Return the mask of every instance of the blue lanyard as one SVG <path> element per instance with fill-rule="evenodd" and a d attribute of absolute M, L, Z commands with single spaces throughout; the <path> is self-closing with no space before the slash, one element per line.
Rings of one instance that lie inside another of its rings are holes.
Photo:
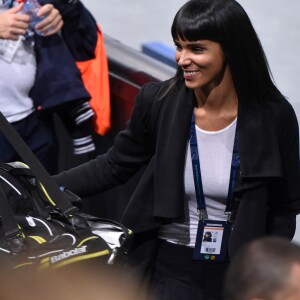
<path fill-rule="evenodd" d="M 190 132 L 190 144 L 192 165 L 194 181 L 197 203 L 197 208 L 199 215 L 199 219 L 203 220 L 208 218 L 203 188 L 201 173 L 199 155 L 195 125 L 195 117 L 193 112 L 192 116 Z M 231 166 L 229 185 L 227 198 L 226 205 L 225 214 L 227 214 L 229 219 L 233 208 L 233 193 L 236 175 L 240 162 L 238 152 L 238 146 L 237 129 L 235 134 Z"/>

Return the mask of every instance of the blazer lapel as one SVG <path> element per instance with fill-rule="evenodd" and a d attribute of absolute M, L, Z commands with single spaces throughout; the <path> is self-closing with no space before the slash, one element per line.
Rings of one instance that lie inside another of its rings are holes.
<path fill-rule="evenodd" d="M 154 203 L 154 216 L 168 218 L 181 217 L 184 211 L 184 203 L 183 199 L 184 195 L 184 174 L 185 156 L 190 127 L 190 120 L 194 105 L 194 91 L 188 90 L 184 85 L 174 92 L 169 94 L 166 98 L 160 101 L 166 101 L 162 108 L 158 123 L 159 128 L 157 140 L 156 154 L 154 176 L 154 188 L 155 192 Z"/>

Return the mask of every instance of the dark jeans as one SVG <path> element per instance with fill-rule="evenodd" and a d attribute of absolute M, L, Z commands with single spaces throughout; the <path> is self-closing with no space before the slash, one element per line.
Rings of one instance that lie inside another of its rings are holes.
<path fill-rule="evenodd" d="M 162 241 L 160 244 L 156 261 L 154 268 L 153 288 L 158 300 L 217 300 L 222 299 L 222 290 L 223 280 L 228 266 L 228 262 L 212 262 L 196 261 L 192 259 L 193 253 L 193 249 L 191 248 Z"/>
<path fill-rule="evenodd" d="M 41 118 L 37 112 L 35 112 L 30 115 L 24 119 L 20 121 L 12 123 L 12 125 L 23 139 L 28 146 L 41 162 L 51 175 L 57 173 L 58 163 L 58 145 L 53 124 L 52 119 Z M 0 133 L 0 162 L 23 161 L 3 135 L 4 134 Z"/>

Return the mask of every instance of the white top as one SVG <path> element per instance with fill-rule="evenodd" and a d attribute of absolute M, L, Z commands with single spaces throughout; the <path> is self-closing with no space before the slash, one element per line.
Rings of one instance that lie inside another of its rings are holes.
<path fill-rule="evenodd" d="M 34 84 L 36 72 L 36 62 L 35 53 L 32 40 L 25 42 L 22 36 L 20 36 L 18 41 L 15 41 L 0 39 L 0 90 L 1 94 L 0 101 L 1 113 L 7 118 L 9 122 L 15 122 L 23 119 L 33 112 L 34 108 L 32 99 L 29 97 L 29 93 Z M 2 5 L 0 7 L 0 13 L 8 8 L 8 4 Z"/>
<path fill-rule="evenodd" d="M 223 129 L 218 131 L 204 131 L 196 126 L 196 131 L 199 155 L 201 173 L 203 188 L 208 215 L 209 220 L 226 220 L 225 210 L 229 184 L 231 164 L 234 140 L 236 128 L 236 118 L 230 125 Z M 161 226 L 159 237 L 170 242 L 181 244 L 192 247 L 194 247 L 195 243 L 199 218 L 197 211 L 197 202 L 196 198 L 190 150 L 190 145 L 188 142 L 184 180 L 185 186 L 185 205 L 186 209 L 185 214 L 185 220 L 181 223 L 174 223 Z"/>

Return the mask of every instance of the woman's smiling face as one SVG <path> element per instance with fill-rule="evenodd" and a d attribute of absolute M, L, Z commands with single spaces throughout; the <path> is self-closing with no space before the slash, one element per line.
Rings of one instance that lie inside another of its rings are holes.
<path fill-rule="evenodd" d="M 202 89 L 203 92 L 210 92 L 214 87 L 218 86 L 222 79 L 227 66 L 224 53 L 220 44 L 216 42 L 209 40 L 189 41 L 179 39 L 175 41 L 176 48 L 175 59 L 179 67 L 183 70 L 183 74 L 186 86 L 191 89 Z"/>

